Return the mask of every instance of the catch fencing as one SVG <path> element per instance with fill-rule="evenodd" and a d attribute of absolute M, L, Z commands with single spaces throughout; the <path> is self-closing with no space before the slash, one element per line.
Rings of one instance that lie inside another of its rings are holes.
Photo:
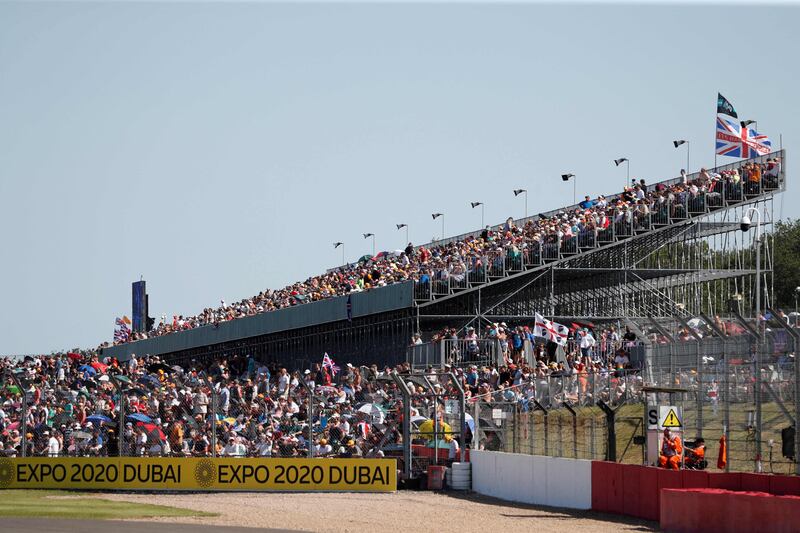
<path fill-rule="evenodd" d="M 757 326 L 744 320 L 736 335 L 709 333 L 703 336 L 698 325 L 681 329 L 674 339 L 650 344 L 642 369 L 625 371 L 604 369 L 598 373 L 574 373 L 561 377 L 538 375 L 512 389 L 476 397 L 469 406 L 479 428 L 471 445 L 477 449 L 591 459 L 602 459 L 634 464 L 646 463 L 647 406 L 672 405 L 682 410 L 682 438 L 692 444 L 699 438 L 704 438 L 709 466 L 715 468 L 720 458 L 720 468 L 728 471 L 786 473 L 798 473 L 796 420 L 800 417 L 798 399 L 798 368 L 794 360 L 799 343 L 797 331 L 771 318 Z M 724 441 L 725 454 L 719 453 Z"/>

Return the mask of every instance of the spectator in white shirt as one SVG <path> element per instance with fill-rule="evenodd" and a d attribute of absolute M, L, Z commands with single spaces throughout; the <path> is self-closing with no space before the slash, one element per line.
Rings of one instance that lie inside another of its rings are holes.
<path fill-rule="evenodd" d="M 224 447 L 222 451 L 222 455 L 228 457 L 245 457 L 246 453 L 246 449 L 244 445 L 235 437 L 231 436 L 228 440 L 228 444 Z"/>

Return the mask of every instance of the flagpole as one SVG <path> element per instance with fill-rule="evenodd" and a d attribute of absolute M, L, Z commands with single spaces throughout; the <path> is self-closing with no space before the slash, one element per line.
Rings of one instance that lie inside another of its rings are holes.
<path fill-rule="evenodd" d="M 717 126 L 717 121 L 719 114 L 719 98 L 720 94 L 718 92 L 718 95 L 715 109 L 717 110 L 715 117 L 715 131 L 714 136 L 715 140 L 714 145 L 714 164 L 715 172 L 718 165 L 717 160 L 716 136 L 717 130 L 716 132 Z M 687 175 L 689 172 L 688 167 L 687 169 Z"/>
<path fill-rule="evenodd" d="M 687 175 L 691 173 L 690 168 L 690 143 L 691 142 L 687 141 L 687 167 L 686 169 Z M 716 166 L 716 161 L 715 163 L 715 168 Z"/>
<path fill-rule="evenodd" d="M 630 161 L 628 160 L 626 160 L 626 182 L 625 186 L 627 186 L 630 182 L 630 167 L 629 165 Z M 626 187 L 623 187 L 623 191 L 624 189 Z"/>
<path fill-rule="evenodd" d="M 528 207 L 527 190 L 525 190 L 524 193 L 525 214 L 525 216 L 526 220 L 528 217 Z"/>

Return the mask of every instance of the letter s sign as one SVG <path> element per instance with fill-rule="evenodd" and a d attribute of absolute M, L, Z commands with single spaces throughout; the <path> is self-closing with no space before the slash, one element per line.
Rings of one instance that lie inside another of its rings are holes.
<path fill-rule="evenodd" d="M 658 429 L 658 408 L 648 408 L 647 413 L 647 425 L 648 429 Z"/>

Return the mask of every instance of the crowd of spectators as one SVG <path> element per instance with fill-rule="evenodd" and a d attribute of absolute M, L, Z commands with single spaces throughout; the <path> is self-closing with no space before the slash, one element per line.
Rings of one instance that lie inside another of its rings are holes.
<path fill-rule="evenodd" d="M 530 217 L 521 225 L 510 218 L 503 224 L 453 242 L 415 247 L 410 242 L 405 249 L 379 253 L 374 257 L 350 264 L 277 290 L 268 289 L 255 296 L 232 303 L 221 301 L 218 307 L 205 309 L 195 316 L 174 315 L 171 321 L 165 316 L 150 332 L 133 332 L 126 342 L 168 334 L 178 331 L 211 325 L 253 315 L 411 280 L 424 284 L 449 281 L 464 282 L 472 273 L 484 276 L 489 270 L 521 269 L 523 264 L 557 257 L 560 252 L 576 252 L 582 247 L 590 247 L 612 240 L 614 234 L 627 235 L 710 209 L 720 208 L 726 202 L 740 201 L 765 189 L 778 189 L 781 166 L 780 158 L 767 158 L 762 162 L 746 161 L 740 167 L 716 173 L 704 168 L 691 180 L 683 170 L 679 179 L 648 186 L 644 180 L 634 181 L 621 194 L 608 198 L 602 195 L 594 199 L 588 196 L 577 205 L 547 216 Z"/>
<path fill-rule="evenodd" d="M 540 350 L 531 365 L 512 355 L 502 364 L 447 366 L 442 369 L 428 369 L 433 387 L 429 391 L 407 363 L 391 368 L 345 366 L 336 373 L 319 363 L 308 369 L 290 371 L 261 364 L 252 357 L 236 356 L 185 365 L 169 365 L 155 357 L 133 358 L 125 363 L 95 355 L 74 353 L 0 360 L 0 449 L 6 456 L 20 455 L 25 427 L 28 455 L 113 456 L 209 456 L 214 449 L 217 456 L 306 456 L 311 445 L 314 456 L 381 457 L 386 449 L 402 445 L 402 395 L 390 374 L 397 372 L 412 391 L 411 417 L 415 424 L 438 417 L 444 421 L 444 404 L 432 404 L 429 392 L 456 397 L 455 385 L 448 376 L 452 371 L 470 403 L 475 400 L 517 402 L 523 410 L 532 407 L 532 401 L 549 402 L 589 397 L 608 398 L 622 394 L 630 379 L 619 379 L 624 365 L 580 355 L 579 350 L 559 362 Z M 471 443 L 470 435 L 445 436 L 452 451 Z M 313 413 L 309 416 L 309 392 L 313 390 Z M 489 334 L 503 335 L 502 325 Z M 596 392 L 593 385 L 593 376 L 598 376 Z"/>

